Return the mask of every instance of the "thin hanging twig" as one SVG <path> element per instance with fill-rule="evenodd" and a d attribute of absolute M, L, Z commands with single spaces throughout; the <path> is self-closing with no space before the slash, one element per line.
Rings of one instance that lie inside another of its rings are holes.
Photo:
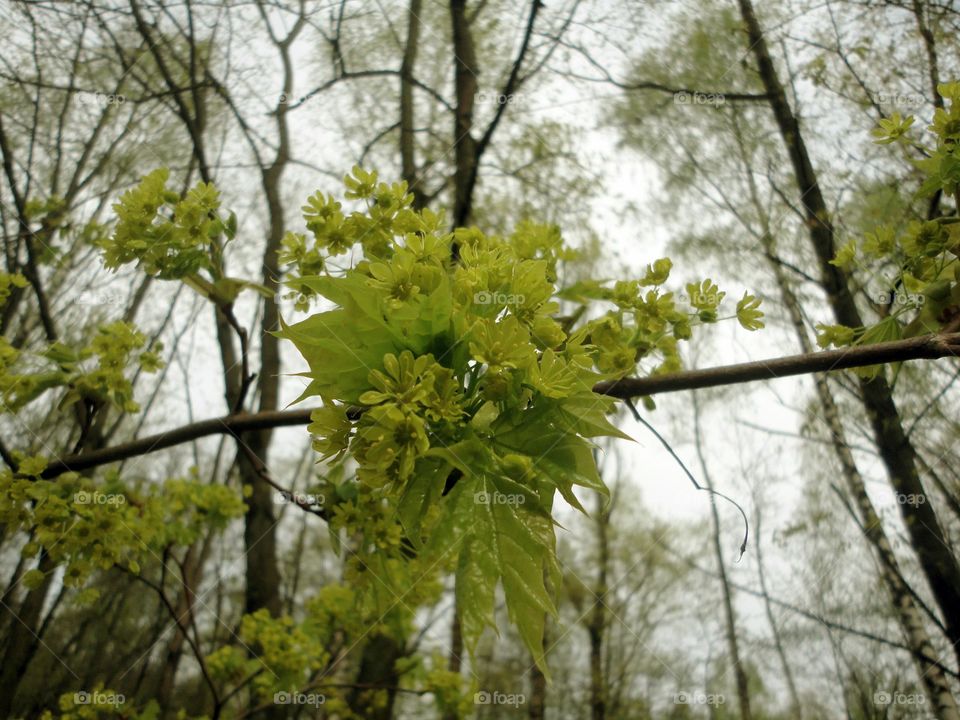
<path fill-rule="evenodd" d="M 740 561 L 747 548 L 749 533 L 749 523 L 746 513 L 738 503 L 726 495 L 714 489 L 700 485 L 694 476 L 671 446 L 653 426 L 642 417 L 631 400 L 626 398 L 625 402 L 636 420 L 642 424 L 659 440 L 683 471 L 697 490 L 707 492 L 723 499 L 735 506 L 742 516 L 745 527 L 743 539 L 739 549 L 739 555 L 736 562 Z"/>

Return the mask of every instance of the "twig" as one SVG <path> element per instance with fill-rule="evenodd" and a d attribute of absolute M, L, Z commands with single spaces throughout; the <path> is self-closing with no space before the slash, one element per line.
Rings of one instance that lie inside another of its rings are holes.
<path fill-rule="evenodd" d="M 651 424 L 642 417 L 631 400 L 627 399 L 625 403 L 633 415 L 634 419 L 644 425 L 662 444 L 681 468 L 694 486 L 699 491 L 704 491 L 726 500 L 737 508 L 744 520 L 745 528 L 743 539 L 739 549 L 738 563 L 741 560 L 747 546 L 749 534 L 749 523 L 746 513 L 738 503 L 726 495 L 714 489 L 700 485 L 694 476 L 679 457 L 670 445 Z"/>

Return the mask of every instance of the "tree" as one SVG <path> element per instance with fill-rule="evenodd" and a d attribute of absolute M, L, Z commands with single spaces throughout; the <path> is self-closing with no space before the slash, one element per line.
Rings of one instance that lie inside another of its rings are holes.
<path fill-rule="evenodd" d="M 32 161 L 39 101 L 1 134 L 6 186 L 14 208 L 2 287 L 8 304 L 2 390 L 9 420 L 37 428 L 41 443 L 26 436 L 4 447 L 4 540 L 14 568 L 5 595 L 4 713 L 51 710 L 54 699 L 34 692 L 32 678 L 56 653 L 39 652 L 48 639 L 75 658 L 83 635 L 66 631 L 75 604 L 116 602 L 118 622 L 138 637 L 128 646 L 95 641 L 132 655 L 138 678 L 98 657 L 84 678 L 61 676 L 57 689 L 92 689 L 96 704 L 118 705 L 114 683 L 131 698 L 123 713 L 175 713 L 173 696 L 186 692 L 188 710 L 215 716 L 287 715 L 286 705 L 323 705 L 327 714 L 391 718 L 399 705 L 429 695 L 446 716 L 464 715 L 470 693 L 460 673 L 477 674 L 480 636 L 504 612 L 537 667 L 532 715 L 551 707 L 546 656 L 567 634 L 546 634 L 562 577 L 555 528 L 564 504 L 582 510 L 582 492 L 607 492 L 592 451 L 598 437 L 627 437 L 610 419 L 617 403 L 660 393 L 859 367 L 863 396 L 876 391 L 877 364 L 954 356 L 959 339 L 949 309 L 957 290 L 953 219 L 941 216 L 868 245 L 833 248 L 821 267 L 848 266 L 862 256 L 897 266 L 900 280 L 931 301 L 876 323 L 824 327 L 821 338 L 839 349 L 814 353 L 799 331 L 803 355 L 683 372 L 678 344 L 721 319 L 729 302 L 713 280 L 698 278 L 674 294 L 676 273 L 669 259 L 656 260 L 631 280 L 600 281 L 556 227 L 519 218 L 512 228 L 498 227 L 513 205 L 480 212 L 502 189 L 474 198 L 481 168 L 508 111 L 498 102 L 487 125 L 475 121 L 479 47 L 489 41 L 478 11 L 453 1 L 449 15 L 455 101 L 443 101 L 417 73 L 424 17 L 418 2 L 403 8 L 406 33 L 396 35 L 397 69 L 354 69 L 346 4 L 333 9 L 327 31 L 307 6 L 252 6 L 221 17 L 217 8 L 132 4 L 128 7 L 81 6 L 76 18 L 96 29 L 96 59 L 107 53 L 146 100 L 170 111 L 159 125 L 186 148 L 186 169 L 154 169 L 122 194 L 107 225 L 91 222 L 85 193 L 60 205 L 44 187 L 36 201 Z M 389 184 L 359 165 L 345 178 L 345 193 L 311 193 L 299 222 L 290 219 L 282 178 L 299 163 L 291 144 L 293 112 L 341 83 L 381 77 L 398 83 L 394 153 L 401 182 Z M 207 311 L 209 345 L 219 357 L 227 415 L 193 421 L 192 384 L 181 404 L 162 385 L 170 367 L 197 370 L 186 347 L 164 350 L 156 343 L 174 312 L 148 335 L 133 325 L 147 290 L 164 298 L 194 297 Z M 952 679 L 925 633 L 937 620 L 905 578 L 854 467 L 845 477 L 875 547 L 898 608 L 912 654 L 942 717 L 951 717 Z M 607 584 L 612 515 L 601 511 L 595 528 L 603 551 L 591 615 L 592 711 L 596 717 L 631 705 L 636 689 L 612 673 L 624 644 L 611 638 L 605 604 L 630 605 Z M 62 334 L 50 301 L 64 302 L 64 272 L 97 276 L 91 246 L 107 266 L 134 281 L 134 311 L 118 322 L 95 321 L 75 333 Z M 246 106 L 221 29 L 248 10 L 249 29 L 277 59 L 283 92 L 264 121 Z M 544 32 L 537 2 L 519 26 L 518 51 L 507 64 L 501 94 L 512 97 L 562 46 L 577 5 Z M 455 131 L 449 180 L 423 191 L 436 157 L 416 162 L 431 146 L 417 144 L 419 108 L 414 90 L 447 110 Z M 942 211 L 954 194 L 952 121 L 960 101 L 946 84 L 924 173 Z M 294 42 L 316 32 L 333 56 L 333 76 L 295 101 Z M 438 656 L 420 654 L 421 621 L 441 604 L 445 576 L 455 576 L 454 646 Z M 144 434 L 137 403 L 149 373 L 159 373 L 148 397 L 167 413 L 159 434 Z M 281 410 L 281 370 L 306 363 L 301 409 Z M 279 556 L 284 533 L 275 514 L 288 508 L 303 514 L 294 558 Z M 245 545 L 243 582 L 210 575 L 236 541 Z M 729 313 L 748 332 L 764 326 L 757 298 L 747 292 Z M 256 170 L 252 186 L 233 185 L 231 132 Z M 268 455 L 272 438 L 284 426 L 301 426 L 296 453 Z M 21 88 L 48 91 L 35 32 L 30 39 L 37 77 L 19 78 Z M 739 655 L 730 578 L 725 578 L 728 646 Z M 908 138 L 909 122 L 898 116 L 881 123 L 880 140 Z M 40 263 L 39 242 L 70 245 L 53 266 Z M 335 572 L 318 574 L 301 557 L 328 558 L 341 553 Z M 263 242 L 247 245 L 257 207 L 264 212 Z M 129 463 L 163 449 L 171 469 Z M 274 303 L 282 278 L 296 296 L 296 309 Z M 747 676 L 738 674 L 742 715 L 762 712 L 747 701 Z M 147 596 L 154 618 L 140 617 L 125 603 Z M 723 662 L 695 657 L 712 685 Z M 77 92 L 70 71 L 54 89 L 69 101 Z M 838 643 L 837 656 L 854 677 L 847 686 L 866 687 Z M 839 419 L 830 427 L 840 459 L 847 442 Z M 745 103 L 771 99 L 772 86 L 742 95 Z M 307 534 L 308 521 L 331 531 L 323 543 Z M 245 190 L 257 196 L 251 208 L 231 209 Z M 434 207 L 448 193 L 454 226 Z M 65 714 L 86 702 L 69 694 L 60 703 Z M 470 225 L 471 218 L 491 218 L 495 233 Z M 307 424 L 313 450 L 299 460 Z M 176 449 L 192 443 L 192 469 Z M 323 584 L 300 593 L 303 580 Z"/>

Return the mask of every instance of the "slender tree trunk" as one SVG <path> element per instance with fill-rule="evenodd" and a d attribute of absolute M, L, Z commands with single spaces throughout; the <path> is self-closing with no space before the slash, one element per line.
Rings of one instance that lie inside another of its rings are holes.
<path fill-rule="evenodd" d="M 0 673 L 0 718 L 7 718 L 11 716 L 15 695 L 28 666 L 36 651 L 40 641 L 38 633 L 42 611 L 54 579 L 55 565 L 44 549 L 39 559 L 38 568 L 45 576 L 40 585 L 27 593 L 23 601 L 16 610 L 4 607 L 3 611 L 12 615 L 6 650 L 3 656 L 3 664 Z"/>
<path fill-rule="evenodd" d="M 531 720 L 545 720 L 546 714 L 547 680 L 540 668 L 534 663 L 530 672 L 531 682 L 531 693 L 527 703 L 528 718 Z M 546 656 L 546 651 L 549 646 L 548 627 L 548 623 L 544 624 L 543 642 Z"/>
<path fill-rule="evenodd" d="M 166 655 L 160 675 L 156 698 L 161 708 L 171 707 L 176 678 L 182 657 L 186 636 L 181 625 L 181 621 L 188 627 L 193 613 L 195 592 L 201 580 L 204 566 L 211 545 L 210 538 L 206 536 L 199 547 L 197 543 L 188 548 L 182 564 L 181 588 L 174 606 L 177 620 L 173 635 L 167 645 Z"/>
<path fill-rule="evenodd" d="M 477 162 L 476 141 L 472 135 L 474 106 L 478 83 L 477 79 L 478 69 L 473 39 L 466 11 L 466 0 L 451 0 L 450 4 L 455 62 L 455 82 L 456 104 L 454 127 L 455 170 L 454 185 L 454 227 L 466 225 L 469 220 L 472 188 L 471 179 Z"/>
<path fill-rule="evenodd" d="M 246 568 L 245 613 L 249 614 L 265 608 L 275 617 L 282 613 L 282 605 L 279 591 L 281 582 L 276 553 L 276 519 L 273 509 L 273 491 L 259 475 L 251 460 L 242 451 L 238 456 L 238 464 L 242 483 L 251 487 L 252 492 L 246 500 L 248 508 L 245 514 L 244 540 Z M 239 442 L 245 442 L 251 453 L 261 459 L 266 455 L 266 445 L 256 436 L 244 436 Z"/>
<path fill-rule="evenodd" d="M 457 103 L 453 126 L 453 139 L 456 168 L 454 174 L 453 220 L 456 227 L 466 225 L 470 218 L 470 180 L 477 162 L 476 141 L 471 133 L 473 129 L 473 108 L 477 92 L 477 58 L 473 43 L 473 35 L 467 15 L 467 0 L 450 0 L 450 18 L 453 24 L 453 49 L 455 57 L 454 85 L 456 89 Z"/>
<path fill-rule="evenodd" d="M 422 209 L 425 204 L 425 199 L 419 187 L 415 153 L 415 126 L 413 84 L 415 62 L 418 50 L 422 8 L 422 0 L 411 0 L 408 15 L 408 32 L 400 72 L 400 148 L 402 177 L 407 183 L 408 189 L 414 195 L 414 209 Z"/>
<path fill-rule="evenodd" d="M 920 0 L 912 0 L 912 10 L 917 24 L 917 28 L 923 41 L 925 52 L 927 56 L 928 74 L 933 105 L 938 108 L 944 108 L 944 102 L 938 91 L 940 83 L 939 61 L 935 38 L 926 18 L 924 3 Z"/>
<path fill-rule="evenodd" d="M 722 549 L 720 521 L 715 495 L 711 494 L 712 542 L 720 579 L 724 611 L 726 639 L 734 671 L 741 720 L 752 720 L 750 703 L 748 679 L 742 664 L 730 583 L 729 583 Z M 710 491 L 715 490 L 703 450 L 700 417 L 700 408 L 697 394 L 693 391 L 694 423 L 694 436 L 696 450 L 705 484 Z"/>
<path fill-rule="evenodd" d="M 399 685 L 400 675 L 395 664 L 405 655 L 400 645 L 393 637 L 380 633 L 373 633 L 364 648 L 356 681 L 356 687 L 349 692 L 348 701 L 350 709 L 359 717 L 369 720 L 392 720 L 396 697 L 396 690 Z"/>
<path fill-rule="evenodd" d="M 606 599 L 608 588 L 609 556 L 609 540 L 608 531 L 610 519 L 610 509 L 604 507 L 604 498 L 598 494 L 595 525 L 598 550 L 596 583 L 593 589 L 594 601 L 587 628 L 589 642 L 590 694 L 591 720 L 605 720 L 607 713 L 607 692 L 604 668 L 604 643 L 607 624 Z"/>
<path fill-rule="evenodd" d="M 783 85 L 778 76 L 751 0 L 738 0 L 749 42 L 778 127 L 791 161 L 811 240 L 820 268 L 821 282 L 838 323 L 855 328 L 865 325 L 851 293 L 845 271 L 831 264 L 836 252 L 835 233 L 798 121 L 787 99 Z M 912 546 L 942 615 L 949 640 L 960 660 L 960 565 L 950 549 L 932 503 L 898 503 Z M 859 379 L 861 395 L 870 420 L 878 450 L 894 490 L 900 495 L 929 498 L 918 473 L 916 452 L 906 435 L 889 385 L 883 374 L 872 380 Z"/>
<path fill-rule="evenodd" d="M 814 377 L 817 395 L 847 490 L 853 499 L 863 532 L 878 558 L 881 578 L 890 594 L 898 622 L 925 689 L 929 695 L 939 720 L 959 720 L 960 715 L 948 681 L 942 670 L 929 660 L 937 657 L 910 589 L 905 583 L 897 560 L 879 517 L 867 493 L 865 484 L 851 452 L 837 406 L 825 375 L 817 373 Z M 810 352 L 813 348 L 807 333 L 799 302 L 791 287 L 784 269 L 776 259 L 776 250 L 768 219 L 759 198 L 752 176 L 748 174 L 748 185 L 753 205 L 760 218 L 761 230 L 760 236 L 762 248 L 769 261 L 791 323 L 803 351 Z M 744 163 L 748 165 L 739 125 L 735 124 L 735 135 Z"/>
<path fill-rule="evenodd" d="M 791 716 L 797 720 L 802 720 L 803 715 L 802 707 L 796 685 L 793 670 L 788 660 L 778 625 L 774 617 L 771 600 L 767 587 L 762 554 L 761 531 L 761 522 L 759 511 L 756 517 L 754 532 L 758 578 L 765 609 L 766 616 L 770 626 L 775 648 L 782 668 L 790 697 L 791 705 Z"/>
<path fill-rule="evenodd" d="M 454 613 L 451 621 L 450 634 L 450 646 L 448 656 L 448 671 L 459 675 L 462 670 L 463 641 L 459 610 L 455 599 Z M 459 715 L 454 709 L 444 713 L 443 720 L 459 720 Z"/>
<path fill-rule="evenodd" d="M 944 108 L 943 98 L 939 95 L 938 88 L 940 83 L 939 76 L 939 62 L 935 38 L 925 16 L 924 3 L 919 0 L 912 0 L 912 10 L 916 21 L 917 27 L 923 41 L 925 52 L 927 56 L 928 72 L 932 94 L 932 100 L 936 108 Z M 937 190 L 930 198 L 928 205 L 927 218 L 932 219 L 938 216 L 940 203 L 942 196 L 942 190 Z"/>

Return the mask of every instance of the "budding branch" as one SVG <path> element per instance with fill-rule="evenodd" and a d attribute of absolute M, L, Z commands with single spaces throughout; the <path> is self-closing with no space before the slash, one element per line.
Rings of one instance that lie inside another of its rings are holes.
<path fill-rule="evenodd" d="M 918 359 L 934 359 L 960 356 L 960 331 L 907 339 L 703 369 L 667 374 L 645 378 L 629 378 L 598 383 L 593 389 L 596 393 L 624 400 L 642 396 L 728 385 Z M 42 478 L 52 478 L 71 471 L 76 472 L 164 449 L 207 436 L 222 434 L 237 436 L 247 432 L 287 426 L 303 425 L 309 422 L 312 408 L 251 413 L 237 413 L 198 422 L 114 446 L 67 456 L 51 462 L 42 474 Z"/>

